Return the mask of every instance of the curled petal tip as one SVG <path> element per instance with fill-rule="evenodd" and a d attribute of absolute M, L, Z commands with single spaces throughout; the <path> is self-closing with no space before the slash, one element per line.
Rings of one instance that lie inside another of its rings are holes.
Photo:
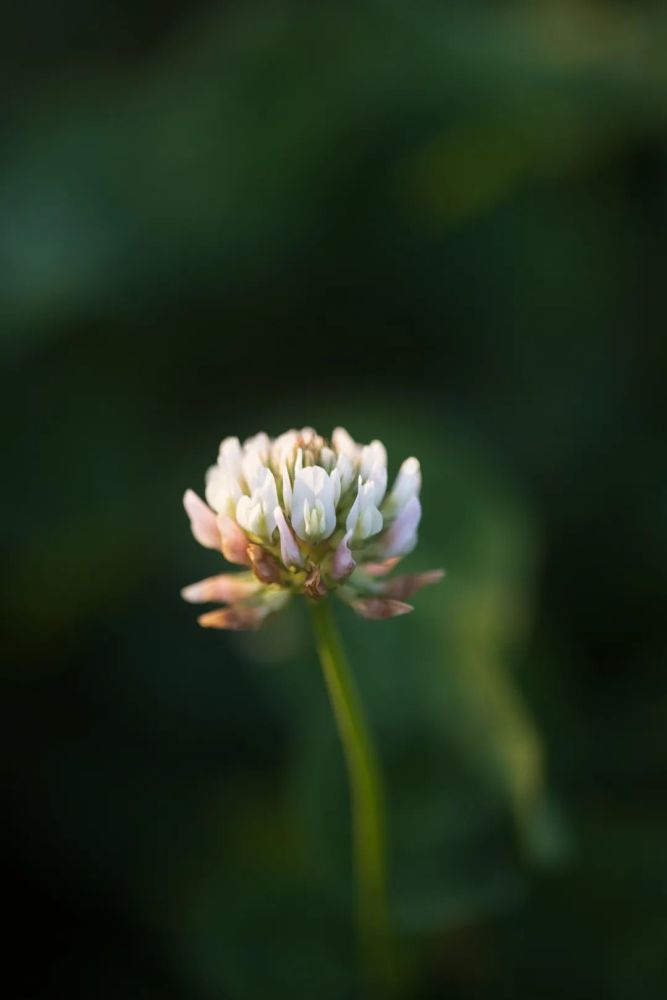
<path fill-rule="evenodd" d="M 198 603 L 202 602 L 201 591 L 201 584 L 195 583 L 181 589 L 180 594 L 184 600 L 190 603 Z"/>
<path fill-rule="evenodd" d="M 379 577 L 386 576 L 401 560 L 401 556 L 395 556 L 379 562 L 371 562 L 363 564 L 363 571 L 368 575 L 375 577 Z"/>
<path fill-rule="evenodd" d="M 198 622 L 202 627 L 240 631 L 256 630 L 261 624 L 266 614 L 266 610 L 260 607 L 246 607 L 239 605 L 208 612 L 198 617 Z"/>
<path fill-rule="evenodd" d="M 224 603 L 234 603 L 253 595 L 258 591 L 260 585 L 251 574 L 241 573 L 237 574 L 223 574 L 208 578 L 184 588 L 181 592 L 183 599 L 191 603 L 219 602 Z"/>
<path fill-rule="evenodd" d="M 357 600 L 351 603 L 352 608 L 362 617 L 368 620 L 382 620 L 401 616 L 414 611 L 414 607 L 401 601 L 384 597 L 371 597 Z"/>
<path fill-rule="evenodd" d="M 445 570 L 437 569 L 420 573 L 402 575 L 389 580 L 384 584 L 383 595 L 392 599 L 403 600 L 409 597 L 426 586 L 435 584 L 441 581 L 445 574 Z"/>

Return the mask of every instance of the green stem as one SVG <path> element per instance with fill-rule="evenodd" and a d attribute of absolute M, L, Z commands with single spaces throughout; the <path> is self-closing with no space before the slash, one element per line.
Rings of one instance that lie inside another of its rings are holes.
<path fill-rule="evenodd" d="M 369 982 L 376 990 L 389 991 L 391 975 L 389 970 L 388 927 L 385 891 L 385 857 L 382 784 L 375 750 L 367 725 L 354 677 L 348 664 L 328 599 L 312 603 L 312 611 L 317 648 L 344 752 L 350 784 L 353 825 L 353 845 L 357 884 L 357 901 L 360 938 Z"/>

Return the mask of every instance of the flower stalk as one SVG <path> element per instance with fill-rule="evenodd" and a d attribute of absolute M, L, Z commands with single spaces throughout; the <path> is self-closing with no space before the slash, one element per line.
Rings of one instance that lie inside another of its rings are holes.
<path fill-rule="evenodd" d="M 391 575 L 397 564 L 416 547 L 420 517 L 421 468 L 416 457 L 405 458 L 389 491 L 386 449 L 379 439 L 361 446 L 341 427 L 335 428 L 329 441 L 310 427 L 290 430 L 274 439 L 262 432 L 242 442 L 235 436 L 221 441 L 217 461 L 206 473 L 206 502 L 190 489 L 182 498 L 195 540 L 243 569 L 206 578 L 183 589 L 182 596 L 191 603 L 218 603 L 223 606 L 201 613 L 197 621 L 208 629 L 255 630 L 293 599 L 305 599 L 311 606 L 318 652 L 343 748 L 350 784 L 359 930 L 369 993 L 384 997 L 396 992 L 386 899 L 382 784 L 377 759 L 354 679 L 345 656 L 330 606 L 333 594 L 365 620 L 378 621 L 399 617 L 414 610 L 407 598 L 442 579 L 443 570 Z"/>
<path fill-rule="evenodd" d="M 384 816 L 384 798 L 378 761 L 353 674 L 350 669 L 328 599 L 310 602 L 317 649 L 344 753 L 350 786 L 353 832 L 353 855 L 356 878 L 357 912 L 362 958 L 369 988 L 377 994 L 386 995 L 391 985 L 389 962 L 389 927 L 386 896 L 386 870 Z"/>

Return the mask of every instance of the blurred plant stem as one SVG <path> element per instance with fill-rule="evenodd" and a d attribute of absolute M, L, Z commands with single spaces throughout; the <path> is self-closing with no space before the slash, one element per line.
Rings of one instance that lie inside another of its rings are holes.
<path fill-rule="evenodd" d="M 371 995 L 389 995 L 394 981 L 390 958 L 389 925 L 387 913 L 385 877 L 384 797 L 376 752 L 362 707 L 356 683 L 348 662 L 332 612 L 329 599 L 312 603 L 312 612 L 317 648 L 345 756 L 350 785 L 353 829 L 353 840 L 360 942 L 365 970 Z"/>

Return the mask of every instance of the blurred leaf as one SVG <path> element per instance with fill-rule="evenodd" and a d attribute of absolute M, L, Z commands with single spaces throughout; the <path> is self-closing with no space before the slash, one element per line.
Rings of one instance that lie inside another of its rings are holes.
<path fill-rule="evenodd" d="M 372 4 L 357 9 L 264 9 L 260 25 L 251 10 L 205 16 L 128 81 L 85 76 L 72 84 L 75 94 L 56 91 L 38 111 L 28 105 L 7 138 L 2 178 L 0 255 L 3 259 L 4 349 L 12 355 L 65 321 L 124 308 L 126 301 L 163 299 L 214 280 L 229 288 L 276 259 L 309 252 L 324 230 L 333 235 L 352 175 L 359 182 L 384 149 L 392 149 L 370 194 L 387 232 L 415 209 L 429 227 L 489 206 L 520 182 L 557 175 L 612 156 L 616 143 L 660 129 L 667 104 L 667 86 L 656 38 L 665 28 L 664 17 L 641 10 L 622 17 L 602 7 L 587 7 L 577 33 L 547 7 L 527 17 L 520 8 L 465 12 L 455 6 L 423 12 Z M 393 177 L 398 190 L 390 191 L 382 177 Z"/>

